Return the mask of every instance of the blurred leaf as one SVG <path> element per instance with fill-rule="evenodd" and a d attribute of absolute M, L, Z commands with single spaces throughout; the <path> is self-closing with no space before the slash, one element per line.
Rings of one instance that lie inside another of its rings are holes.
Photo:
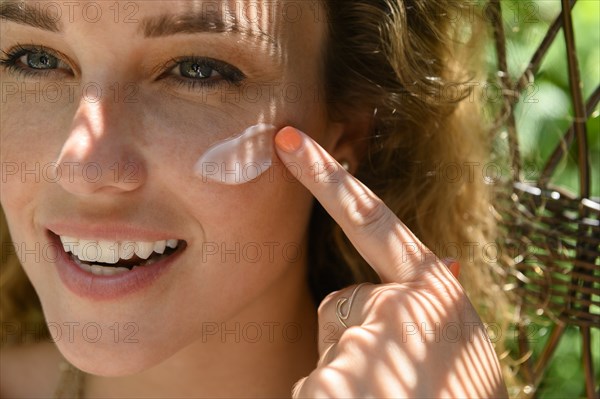
<path fill-rule="evenodd" d="M 536 179 L 547 160 L 573 122 L 574 116 L 569 83 L 567 56 L 564 34 L 561 29 L 550 47 L 532 84 L 524 91 L 515 107 L 515 115 L 522 162 L 528 171 L 534 171 L 528 178 Z M 501 0 L 506 38 L 509 73 L 513 80 L 520 77 L 553 21 L 557 18 L 561 10 L 561 2 L 545 0 L 526 1 L 518 0 Z M 579 328 L 569 325 L 552 358 L 538 394 L 541 399 L 585 397 L 584 377 L 581 357 L 582 343 Z M 600 83 L 600 0 L 578 0 L 573 10 L 572 17 L 583 93 L 586 100 Z M 600 111 L 598 106 L 587 122 L 592 189 L 592 197 L 600 197 Z M 576 193 L 579 187 L 579 178 L 576 141 L 555 171 L 551 182 Z M 538 358 L 547 340 L 552 324 L 550 319 L 537 319 L 531 325 L 533 333 L 528 338 L 534 352 L 534 359 Z M 592 330 L 592 355 L 597 379 L 596 383 L 600 385 L 600 329 L 596 328 Z M 493 80 L 497 66 L 494 46 L 489 44 L 487 57 L 491 70 L 490 75 Z M 518 354 L 515 333 L 514 329 L 508 331 L 510 339 L 507 344 L 514 354 Z M 497 140 L 506 140 L 506 135 L 499 134 Z M 488 104 L 489 109 L 496 109 L 498 104 Z M 502 145 L 495 142 L 495 148 L 502 149 Z"/>

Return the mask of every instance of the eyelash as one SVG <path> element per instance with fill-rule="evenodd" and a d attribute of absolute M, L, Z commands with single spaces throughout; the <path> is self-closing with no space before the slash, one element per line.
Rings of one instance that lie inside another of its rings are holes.
<path fill-rule="evenodd" d="M 6 56 L 0 59 L 0 66 L 8 72 L 26 77 L 46 77 L 52 73 L 56 73 L 56 69 L 36 70 L 22 67 L 17 65 L 21 57 L 28 54 L 45 53 L 61 60 L 61 56 L 52 50 L 49 49 L 42 46 L 25 46 L 18 44 L 8 52 L 1 51 Z"/>
<path fill-rule="evenodd" d="M 220 74 L 222 80 L 233 85 L 240 86 L 246 77 L 243 72 L 229 64 L 212 58 L 192 56 L 183 56 L 174 58 L 165 63 L 162 68 L 165 72 L 158 77 L 168 82 L 172 82 L 179 87 L 186 87 L 189 91 L 198 90 L 205 88 L 211 88 L 223 83 L 210 79 L 195 79 L 172 75 L 171 72 L 181 64 L 188 62 L 193 62 L 201 66 L 208 67 Z"/>
<path fill-rule="evenodd" d="M 229 64 L 212 58 L 192 56 L 183 56 L 174 58 L 165 63 L 162 68 L 165 71 L 157 78 L 174 84 L 178 87 L 184 87 L 191 91 L 214 87 L 225 82 L 239 86 L 246 77 L 243 72 Z M 56 69 L 34 69 L 27 66 L 19 66 L 19 59 L 24 56 L 29 54 L 44 53 L 56 58 L 61 63 L 65 64 L 61 55 L 54 51 L 43 46 L 26 46 L 18 44 L 7 52 L 0 50 L 4 55 L 0 60 L 0 68 L 4 69 L 8 72 L 13 74 L 31 78 L 40 77 L 44 78 L 54 73 L 58 73 Z M 209 78 L 203 79 L 196 79 L 173 75 L 172 73 L 178 66 L 185 62 L 193 62 L 204 67 L 208 67 L 222 76 L 217 80 Z"/>

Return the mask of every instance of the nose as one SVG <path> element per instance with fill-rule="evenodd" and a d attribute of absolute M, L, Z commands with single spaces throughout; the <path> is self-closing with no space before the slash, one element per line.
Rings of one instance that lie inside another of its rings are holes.
<path fill-rule="evenodd" d="M 134 191 L 144 184 L 146 173 L 144 158 L 136 145 L 140 142 L 135 138 L 143 133 L 136 130 L 135 116 L 133 110 L 124 104 L 116 104 L 104 100 L 92 101 L 82 98 L 73 119 L 68 136 L 56 162 L 62 173 L 59 183 L 65 190 L 76 195 L 107 194 L 116 194 Z"/>

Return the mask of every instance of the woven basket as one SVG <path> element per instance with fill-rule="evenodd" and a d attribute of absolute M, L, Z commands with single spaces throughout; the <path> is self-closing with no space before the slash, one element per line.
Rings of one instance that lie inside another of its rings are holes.
<path fill-rule="evenodd" d="M 591 179 L 590 152 L 587 140 L 586 123 L 600 100 L 600 85 L 587 101 L 583 100 L 571 11 L 577 2 L 573 0 L 561 0 L 562 11 L 551 25 L 525 71 L 519 78 L 514 80 L 509 76 L 502 8 L 499 0 L 490 0 L 486 7 L 487 16 L 493 25 L 500 84 L 505 94 L 505 101 L 497 119 L 506 137 L 513 178 L 509 195 L 500 195 L 497 208 L 499 221 L 505 232 L 503 243 L 509 255 L 503 258 L 503 267 L 508 279 L 506 286 L 516 294 L 518 318 L 516 329 L 518 336 L 518 357 L 523 360 L 519 371 L 527 384 L 519 396 L 524 397 L 535 397 L 554 352 L 569 325 L 577 326 L 582 342 L 582 360 L 585 376 L 585 391 L 588 398 L 600 398 L 598 370 L 593 369 L 591 341 L 591 329 L 600 327 L 600 203 L 590 197 Z M 547 161 L 537 181 L 526 183 L 523 177 L 514 109 L 519 98 L 533 81 L 551 44 L 560 38 L 561 31 L 568 58 L 568 73 L 571 98 L 574 110 L 573 122 Z M 579 183 L 579 194 L 573 194 L 549 184 L 560 162 L 574 145 L 576 146 Z M 534 359 L 530 346 L 531 332 L 526 325 L 531 317 L 544 318 L 550 326 L 550 334 L 540 355 Z"/>

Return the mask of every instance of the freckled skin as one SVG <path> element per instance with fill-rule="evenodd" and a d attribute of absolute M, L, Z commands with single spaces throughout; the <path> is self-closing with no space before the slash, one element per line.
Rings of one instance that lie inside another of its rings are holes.
<path fill-rule="evenodd" d="M 58 182 L 16 174 L 1 185 L 1 197 L 13 240 L 29 246 L 48 244 L 43 224 L 63 220 L 115 220 L 160 230 L 178 231 L 189 247 L 172 272 L 145 291 L 115 302 L 94 303 L 75 296 L 63 286 L 51 260 L 26 258 L 20 259 L 40 298 L 47 320 L 58 324 L 96 322 L 107 332 L 94 344 L 82 340 L 56 342 L 63 355 L 82 370 L 104 376 L 122 376 L 121 383 L 145 386 L 147 381 L 168 380 L 173 387 L 204 386 L 209 395 L 226 386 L 247 393 L 243 381 L 261 382 L 259 391 L 288 392 L 294 381 L 309 372 L 316 359 L 316 348 L 309 329 L 316 317 L 306 282 L 306 231 L 313 200 L 307 189 L 285 177 L 283 165 L 275 165 L 268 174 L 248 184 L 233 186 L 204 182 L 193 174 L 193 165 L 208 147 L 262 121 L 282 127 L 290 123 L 317 134 L 316 139 L 325 140 L 329 128 L 324 104 L 315 100 L 314 90 L 320 83 L 320 53 L 325 33 L 325 25 L 315 21 L 308 5 L 303 5 L 302 19 L 283 20 L 280 1 L 266 26 L 278 43 L 277 51 L 269 51 L 234 34 L 175 35 L 161 38 L 144 38 L 137 33 L 139 23 L 114 22 L 111 4 L 101 2 L 103 19 L 91 24 L 75 12 L 73 22 L 66 21 L 60 34 L 3 21 L 0 25 L 0 46 L 5 52 L 19 43 L 41 45 L 63 55 L 68 69 L 43 78 L 23 78 L 1 69 L 1 83 L 16 85 L 18 92 L 1 102 L 1 161 L 32 169 L 36 165 L 57 165 L 64 175 Z M 305 338 L 286 349 L 271 343 L 241 348 L 196 344 L 206 324 L 236 321 L 307 322 Z M 175 83 L 167 83 L 154 72 L 174 58 L 193 55 L 221 60 L 246 73 L 246 88 L 263 87 L 260 98 L 228 85 L 191 91 Z M 169 12 L 186 12 L 204 2 L 171 1 L 135 3 L 137 20 Z M 137 344 L 115 343 L 109 326 L 135 323 Z M 227 249 L 248 248 L 248 242 L 263 249 L 261 258 L 227 255 Z M 93 163 L 99 166 L 103 178 L 92 183 L 86 176 L 84 166 Z M 94 101 L 80 97 L 84 87 L 100 87 L 103 94 Z M 40 102 L 28 94 L 22 102 L 21 89 L 31 90 L 37 81 L 42 85 Z M 46 101 L 50 84 L 63 88 L 63 94 L 54 102 Z M 267 369 L 249 372 L 243 364 L 259 357 Z M 281 252 L 289 242 L 301 249 L 293 259 Z M 189 360 L 203 371 L 201 380 L 185 366 Z M 303 93 L 292 101 L 284 88 L 300 88 Z M 218 254 L 206 255 L 207 242 L 220 248 Z M 226 368 L 227 384 L 217 375 Z"/>
<path fill-rule="evenodd" d="M 73 83 L 80 93 L 90 84 L 112 94 L 95 99 L 41 101 L 17 95 L 0 103 L 1 161 L 33 169 L 51 163 L 61 169 L 74 164 L 73 175 L 54 181 L 13 174 L 1 186 L 1 198 L 13 241 L 27 246 L 48 245 L 45 224 L 71 220 L 94 224 L 119 222 L 174 234 L 189 245 L 171 271 L 143 291 L 101 303 L 78 297 L 61 285 L 53 260 L 20 253 L 23 266 L 39 295 L 47 321 L 56 327 L 73 326 L 75 334 L 55 342 L 64 357 L 89 374 L 84 393 L 89 397 L 288 397 L 295 381 L 294 397 L 507 397 L 498 362 L 484 327 L 459 283 L 442 262 L 399 252 L 408 243 L 425 248 L 376 195 L 335 162 L 342 155 L 356 161 L 356 149 L 340 138 L 347 128 L 366 132 L 368 123 L 358 116 L 345 124 L 328 122 L 325 104 L 315 101 L 314 87 L 324 88 L 320 70 L 326 28 L 323 20 L 310 18 L 315 2 L 224 2 L 218 4 L 269 6 L 282 12 L 279 17 L 240 22 L 243 29 L 254 31 L 238 37 L 233 34 L 176 35 L 152 40 L 138 35 L 140 25 L 150 34 L 165 24 L 126 23 L 109 18 L 93 23 L 77 18 L 63 26 L 63 34 L 52 34 L 9 23 L 1 23 L 0 47 L 6 53 L 19 42 L 52 48 L 64 61 L 62 73 L 23 79 L 2 69 L 0 80 L 28 93 L 36 82 Z M 314 200 L 311 192 L 381 278 L 382 284 L 346 288 L 324 298 L 316 313 L 307 285 L 307 227 Z M 282 162 L 249 184 L 227 185 L 199 180 L 191 167 L 205 150 L 252 125 L 264 122 L 286 127 L 275 136 L 277 155 Z M 191 55 L 234 64 L 245 76 L 245 85 L 191 87 L 173 75 L 173 61 Z M 120 2 L 118 6 L 136 5 L 139 21 L 167 12 L 192 12 L 215 2 L 169 0 L 162 2 Z M 426 339 L 432 326 L 454 324 L 473 326 L 474 333 L 459 339 Z M 292 99 L 280 90 L 258 99 L 248 95 L 249 85 L 274 85 L 297 89 L 302 95 Z M 3 378 L 1 396 L 33 397 L 28 385 L 6 387 L 19 379 Z M 340 327 L 335 304 L 356 294 L 345 329 Z M 38 370 L 29 357 L 11 356 L 18 363 L 13 370 Z M 278 41 L 251 44 L 247 39 L 261 35 L 258 26 Z M 283 163 L 299 167 L 298 182 L 284 174 Z M 91 163 L 104 172 L 93 181 L 83 173 Z M 81 327 L 91 323 L 103 333 L 91 339 Z M 423 326 L 405 339 L 397 335 L 408 325 Z M 135 89 L 134 101 L 121 101 L 131 83 Z M 300 7 L 302 12 L 293 19 L 286 6 Z M 109 16 L 113 2 L 100 2 L 103 11 Z M 133 166 L 134 175 L 124 180 L 126 166 Z M 55 387 L 49 384 L 41 396 L 50 397 Z M 247 329 L 261 328 L 262 340 Z"/>

